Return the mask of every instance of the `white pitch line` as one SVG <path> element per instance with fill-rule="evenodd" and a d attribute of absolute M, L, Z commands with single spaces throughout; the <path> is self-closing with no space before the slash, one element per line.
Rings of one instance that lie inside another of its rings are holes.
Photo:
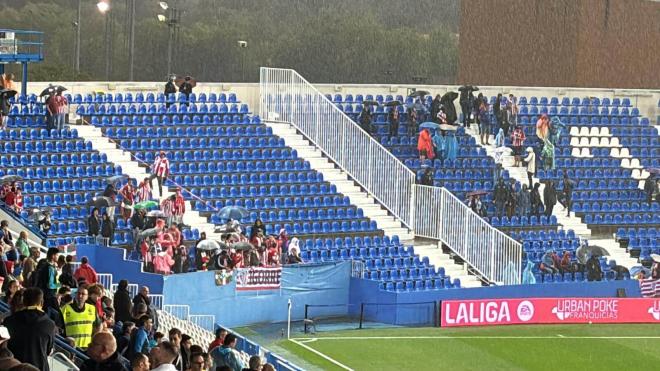
<path fill-rule="evenodd" d="M 350 371 L 354 371 L 353 369 L 343 364 L 328 356 L 321 352 L 310 347 L 304 343 L 296 340 L 294 339 L 290 339 L 290 341 L 314 353 L 323 358 L 336 365 L 345 370 Z M 313 341 L 313 339 L 306 339 L 309 343 L 309 341 Z"/>
<path fill-rule="evenodd" d="M 557 338 L 566 339 L 660 339 L 660 336 L 568 336 L 558 335 L 556 336 L 358 336 L 354 337 L 350 336 L 344 337 L 320 337 L 315 339 L 320 340 L 394 340 L 417 339 L 441 339 L 445 340 L 460 339 L 559 339 Z M 301 340 L 311 340 L 308 338 L 301 339 L 291 339 L 292 341 Z"/>
<path fill-rule="evenodd" d="M 557 337 L 563 338 L 566 337 L 560 334 L 557 334 Z"/>

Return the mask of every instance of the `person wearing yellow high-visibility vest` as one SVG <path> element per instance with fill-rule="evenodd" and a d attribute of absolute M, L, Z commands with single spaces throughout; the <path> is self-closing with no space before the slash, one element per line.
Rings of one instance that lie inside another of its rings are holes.
<path fill-rule="evenodd" d="M 62 314 L 64 319 L 66 336 L 75 340 L 75 346 L 82 349 L 86 349 L 92 340 L 93 327 L 97 317 L 96 306 L 86 303 L 88 296 L 88 290 L 82 287 L 77 290 L 76 296 L 73 302 L 67 305 L 62 308 Z"/>

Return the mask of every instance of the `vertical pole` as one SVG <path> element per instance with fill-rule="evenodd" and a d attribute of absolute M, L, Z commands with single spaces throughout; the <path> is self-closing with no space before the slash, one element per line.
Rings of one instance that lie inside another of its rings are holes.
<path fill-rule="evenodd" d="M 361 303 L 360 311 L 359 324 L 359 329 L 361 329 L 363 328 L 363 324 L 364 308 L 364 303 Z"/>
<path fill-rule="evenodd" d="M 135 0 L 129 0 L 129 5 L 129 39 L 128 41 L 129 45 L 129 51 L 128 49 L 129 57 L 129 69 L 128 80 L 133 82 L 134 78 L 134 58 L 135 28 Z"/>
<path fill-rule="evenodd" d="M 76 76 L 78 76 L 80 72 L 80 56 L 81 44 L 80 46 L 81 40 L 81 4 L 82 0 L 78 0 L 77 2 L 76 33 L 75 37 L 74 66 L 74 71 Z"/>
<path fill-rule="evenodd" d="M 287 306 L 288 304 L 288 310 L 287 329 L 287 339 L 290 339 L 291 320 L 291 311 L 292 303 L 290 297 L 288 300 Z"/>
<path fill-rule="evenodd" d="M 110 81 L 110 60 L 111 56 L 110 41 L 110 20 L 109 15 L 106 11 L 105 18 L 105 56 L 106 60 L 105 67 L 105 77 L 106 81 Z"/>
<path fill-rule="evenodd" d="M 21 95 L 24 97 L 28 96 L 27 95 L 27 91 L 28 71 L 28 63 L 26 62 L 22 62 L 22 72 L 21 91 Z"/>
<path fill-rule="evenodd" d="M 167 71 L 168 77 L 172 72 L 172 55 L 173 51 L 174 25 L 172 18 L 168 19 L 168 29 L 169 33 L 168 44 L 167 67 Z M 175 12 L 171 11 L 170 10 L 170 18 L 174 13 Z"/>
<path fill-rule="evenodd" d="M 307 331 L 307 327 L 308 313 L 308 304 L 305 304 L 304 315 L 304 332 L 306 335 Z"/>

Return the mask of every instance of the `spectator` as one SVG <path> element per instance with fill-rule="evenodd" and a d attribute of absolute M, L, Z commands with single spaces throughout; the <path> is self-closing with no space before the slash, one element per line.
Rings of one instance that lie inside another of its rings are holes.
<path fill-rule="evenodd" d="M 178 356 L 179 352 L 178 348 L 169 341 L 163 341 L 158 345 L 151 350 L 149 354 L 152 364 L 152 371 L 176 371 L 177 369 L 172 363 L 176 358 Z"/>
<path fill-rule="evenodd" d="M 442 122 L 439 122 L 438 117 L 438 113 L 440 112 L 442 103 L 441 102 L 441 95 L 437 94 L 431 103 L 430 109 L 431 121 L 432 121 L 439 124 Z"/>
<path fill-rule="evenodd" d="M 521 190 L 517 193 L 516 198 L 516 212 L 518 215 L 520 217 L 529 215 L 530 209 L 530 194 L 527 185 L 523 183 Z"/>
<path fill-rule="evenodd" d="M 185 201 L 182 195 L 182 189 L 179 187 L 177 187 L 174 200 L 172 209 L 173 223 L 179 225 L 183 223 L 183 217 L 185 213 Z"/>
<path fill-rule="evenodd" d="M 8 207 L 9 207 L 13 210 L 19 215 L 23 208 L 23 198 L 21 188 L 16 187 L 11 189 L 6 195 L 4 200 Z"/>
<path fill-rule="evenodd" d="M 58 289 L 59 289 L 60 285 L 57 279 L 58 271 L 57 263 L 59 256 L 59 248 L 49 248 L 47 252 L 46 261 L 45 259 L 39 268 L 38 264 L 37 275 L 37 282 L 36 286 L 42 289 L 47 306 L 49 305 L 49 298 L 54 298 Z"/>
<path fill-rule="evenodd" d="M 66 256 L 64 265 L 61 268 L 61 273 L 59 277 L 59 281 L 61 285 L 69 287 L 77 287 L 77 281 L 74 276 L 73 265 L 72 266 L 73 259 L 73 255 Z M 64 256 L 60 256 L 61 259 Z"/>
<path fill-rule="evenodd" d="M 263 371 L 276 371 L 273 365 L 269 363 L 265 363 L 261 369 Z"/>
<path fill-rule="evenodd" d="M 152 304 L 149 295 L 149 288 L 146 286 L 142 286 L 139 291 L 137 295 L 133 299 L 133 305 L 135 309 L 139 304 L 144 304 L 147 309 L 146 313 L 150 316 L 153 321 L 154 330 L 158 330 L 159 326 L 158 318 L 157 314 L 156 309 Z"/>
<path fill-rule="evenodd" d="M 89 216 L 87 221 L 88 231 L 88 236 L 96 237 L 96 236 L 100 235 L 101 231 L 101 221 L 99 213 L 99 209 L 95 207 L 92 211 L 91 215 Z"/>
<path fill-rule="evenodd" d="M 188 256 L 185 245 L 182 245 L 175 249 L 174 261 L 174 265 L 173 267 L 174 273 L 187 273 L 190 267 L 189 263 Z"/>
<path fill-rule="evenodd" d="M 25 231 L 21 231 L 17 240 L 16 241 L 15 245 L 19 253 L 20 257 L 28 257 L 30 254 L 30 248 L 27 239 L 27 232 Z"/>
<path fill-rule="evenodd" d="M 555 264 L 555 262 L 552 255 L 554 252 L 551 253 L 549 252 L 543 255 L 542 261 L 540 265 L 540 270 L 544 272 L 545 273 L 551 274 L 556 273 L 560 270 L 558 268 Z"/>
<path fill-rule="evenodd" d="M 8 370 L 13 367 L 22 364 L 19 360 L 14 357 L 13 353 L 9 350 L 7 346 L 8 342 L 11 338 L 10 334 L 8 330 L 5 326 L 0 326 L 0 370 Z"/>
<path fill-rule="evenodd" d="M 148 371 L 150 370 L 150 366 L 149 357 L 144 354 L 140 353 L 136 355 L 135 355 L 131 362 L 132 371 Z"/>
<path fill-rule="evenodd" d="M 130 321 L 125 321 L 122 323 L 121 332 L 116 336 L 117 344 L 117 350 L 119 354 L 123 356 L 127 355 L 129 346 L 130 345 L 131 335 L 133 331 L 136 327 L 134 322 Z"/>
<path fill-rule="evenodd" d="M 568 174 L 564 169 L 562 185 L 561 200 L 558 200 L 563 206 L 567 213 L 567 217 L 570 216 L 570 210 L 572 203 L 572 192 L 574 188 L 574 183 L 568 176 Z"/>
<path fill-rule="evenodd" d="M 165 86 L 164 93 L 166 100 L 166 107 L 169 108 L 172 104 L 168 96 L 171 94 L 176 94 L 177 91 L 176 86 L 174 80 L 175 76 L 174 75 L 170 75 L 169 77 L 168 75 L 168 80 Z"/>
<path fill-rule="evenodd" d="M 149 200 L 153 199 L 152 198 L 152 193 L 149 178 L 144 178 L 144 180 L 138 184 L 138 187 L 136 191 L 136 202 L 141 202 Z"/>
<path fill-rule="evenodd" d="M 480 133 L 481 145 L 489 145 L 489 138 L 491 129 L 488 105 L 485 100 L 481 100 L 480 105 L 478 111 L 478 117 Z"/>
<path fill-rule="evenodd" d="M 518 123 L 518 116 L 519 110 L 517 102 L 517 98 L 512 94 L 509 94 L 509 98 L 507 102 L 507 120 L 510 126 L 517 127 Z"/>
<path fill-rule="evenodd" d="M 97 274 L 93 267 L 90 265 L 87 257 L 83 256 L 81 260 L 81 264 L 76 270 L 73 277 L 77 280 L 84 278 L 86 283 L 89 285 L 94 284 L 98 282 L 97 278 Z"/>
<path fill-rule="evenodd" d="M 434 173 L 432 168 L 431 167 L 427 167 L 424 171 L 424 172 L 421 178 L 420 183 L 421 185 L 432 186 L 434 185 Z"/>
<path fill-rule="evenodd" d="M 119 194 L 122 196 L 121 213 L 125 221 L 128 221 L 131 217 L 133 210 L 132 206 L 134 205 L 135 199 L 135 189 L 134 189 L 130 179 L 128 179 L 127 183 L 120 189 Z"/>
<path fill-rule="evenodd" d="M 530 194 L 531 214 L 537 216 L 541 213 L 543 212 L 543 204 L 541 200 L 540 191 L 539 193 L 540 184 L 536 183 Z"/>
<path fill-rule="evenodd" d="M 97 321 L 97 311 L 94 305 L 87 303 L 88 299 L 88 290 L 84 287 L 79 287 L 73 302 L 63 307 L 62 312 L 64 319 L 66 336 L 74 339 L 76 347 L 83 349 L 87 348 L 91 341 L 94 322 Z"/>
<path fill-rule="evenodd" d="M 159 198 L 162 198 L 163 196 L 162 186 L 167 179 L 170 172 L 170 168 L 169 161 L 164 151 L 161 151 L 159 156 L 155 160 L 151 170 L 152 171 L 152 175 L 149 181 L 149 185 L 152 190 L 153 186 L 151 182 L 153 178 L 157 178 L 159 193 Z"/>
<path fill-rule="evenodd" d="M 40 253 L 39 249 L 33 247 L 30 250 L 30 254 L 25 260 L 23 264 L 22 276 L 23 278 L 24 286 L 28 286 L 26 284 L 32 281 L 32 275 L 35 269 L 37 264 L 37 260 L 39 257 Z"/>
<path fill-rule="evenodd" d="M 106 211 L 102 216 L 101 235 L 106 241 L 107 246 L 111 246 L 112 244 L 114 233 L 114 223 L 109 214 Z"/>
<path fill-rule="evenodd" d="M 180 351 L 182 338 L 183 335 L 181 331 L 177 328 L 172 327 L 168 333 L 168 339 L 170 343 Z M 182 356 L 179 352 L 173 363 L 179 371 L 184 370 L 183 365 Z"/>
<path fill-rule="evenodd" d="M 208 348 L 208 352 L 210 353 L 213 349 L 222 345 L 225 337 L 228 333 L 226 329 L 221 328 L 217 328 L 215 334 L 215 339 L 210 344 Z"/>
<path fill-rule="evenodd" d="M 15 280 L 11 280 L 5 285 L 5 289 L 3 290 L 4 294 L 2 301 L 7 304 L 10 304 L 15 294 L 19 291 L 20 287 L 19 282 Z"/>
<path fill-rule="evenodd" d="M 138 238 L 140 232 L 145 229 L 145 225 L 146 209 L 140 208 L 131 216 L 130 222 L 132 229 L 132 233 L 134 244 L 134 248 L 137 249 L 139 244 L 139 236 Z"/>
<path fill-rule="evenodd" d="M 502 126 L 502 109 L 501 111 L 502 93 L 498 93 L 497 97 L 493 105 L 493 114 L 495 118 L 496 122 L 496 129 L 498 130 L 503 127 Z"/>
<path fill-rule="evenodd" d="M 57 130 L 61 130 L 64 128 L 67 110 L 68 106 L 68 102 L 66 98 L 62 95 L 63 91 L 58 89 L 55 98 L 56 103 L 57 107 L 57 114 L 55 123 Z"/>
<path fill-rule="evenodd" d="M 366 105 L 364 105 L 362 110 L 359 116 L 359 122 L 360 126 L 367 134 L 371 135 L 373 131 L 372 124 L 372 114 L 370 106 Z"/>
<path fill-rule="evenodd" d="M 186 102 L 190 101 L 189 100 L 190 94 L 192 94 L 193 89 L 193 85 L 191 76 L 186 76 L 183 81 L 179 87 L 179 92 L 185 95 L 186 97 Z"/>
<path fill-rule="evenodd" d="M 104 289 L 102 285 L 98 284 L 94 284 L 92 285 L 88 285 L 87 289 L 88 293 L 88 298 L 86 303 L 94 306 L 96 310 L 96 314 L 99 318 L 104 319 L 105 317 L 105 313 L 103 307 L 102 301 L 103 293 Z"/>
<path fill-rule="evenodd" d="M 407 108 L 408 123 L 407 121 L 408 129 L 408 136 L 413 136 L 417 134 L 418 130 L 418 123 L 417 121 L 418 117 L 417 112 L 413 105 Z"/>
<path fill-rule="evenodd" d="M 435 159 L 435 154 L 433 150 L 433 145 L 431 137 L 428 129 L 423 129 L 420 133 L 418 139 L 418 143 L 417 148 L 419 152 L 420 160 L 428 159 L 431 160 Z"/>
<path fill-rule="evenodd" d="M 242 370 L 244 371 L 259 371 L 261 370 L 263 365 L 263 361 L 261 357 L 258 355 L 254 355 L 250 357 L 248 365 L 250 367 L 247 369 Z"/>
<path fill-rule="evenodd" d="M 561 273 L 572 273 L 573 271 L 573 267 L 571 261 L 571 256 L 569 252 L 568 251 L 564 251 L 564 253 L 560 262 L 560 269 Z"/>
<path fill-rule="evenodd" d="M 122 322 L 130 321 L 132 318 L 131 314 L 133 307 L 128 289 L 128 280 L 122 279 L 118 284 L 117 290 L 115 292 L 113 298 L 115 313 L 116 320 Z"/>
<path fill-rule="evenodd" d="M 14 295 L 11 300 L 9 304 L 10 306 L 10 312 L 12 313 L 16 313 L 24 309 L 23 300 L 24 289 L 19 289 Z"/>
<path fill-rule="evenodd" d="M 189 370 L 192 371 L 204 371 L 206 370 L 205 366 L 206 362 L 205 358 L 204 353 L 193 353 L 190 358 L 190 366 Z"/>
<path fill-rule="evenodd" d="M 541 152 L 541 157 L 543 161 L 544 170 L 555 170 L 555 145 L 548 140 L 544 141 L 544 146 Z"/>
<path fill-rule="evenodd" d="M 105 214 L 109 216 L 111 220 L 114 220 L 115 212 L 115 207 L 117 192 L 116 188 L 114 184 L 108 184 L 105 189 L 102 195 L 108 198 L 112 201 L 112 205 L 107 207 L 106 210 Z"/>
<path fill-rule="evenodd" d="M 493 196 L 496 207 L 496 212 L 498 217 L 504 216 L 505 210 L 505 206 L 508 196 L 507 189 L 503 178 L 499 178 L 497 185 L 495 187 Z"/>
<path fill-rule="evenodd" d="M 257 218 L 254 223 L 251 229 L 250 234 L 250 240 L 251 240 L 260 233 L 263 234 L 265 233 L 265 226 L 260 218 Z"/>
<path fill-rule="evenodd" d="M 188 334 L 183 334 L 181 338 L 180 345 L 180 357 L 182 366 L 181 371 L 185 371 L 189 369 L 191 365 L 190 366 L 190 361 L 191 353 L 190 349 L 192 345 L 192 339 Z"/>
<path fill-rule="evenodd" d="M 227 366 L 233 371 L 241 371 L 245 367 L 242 362 L 239 355 L 235 349 L 237 342 L 237 337 L 233 334 L 227 334 L 224 339 L 222 347 L 217 347 L 210 352 L 216 367 Z"/>
<path fill-rule="evenodd" d="M 522 162 L 523 151 L 523 147 L 526 137 L 523 128 L 519 125 L 515 124 L 511 136 L 513 155 L 514 153 L 514 167 L 520 166 Z"/>
<path fill-rule="evenodd" d="M 554 181 L 550 181 L 544 189 L 543 194 L 545 209 L 545 215 L 549 218 L 552 214 L 553 209 L 557 201 L 557 193 L 555 188 Z"/>
<path fill-rule="evenodd" d="M 398 135 L 400 119 L 399 118 L 399 114 L 398 107 L 394 106 L 389 109 L 388 115 L 389 129 L 389 133 L 390 137 L 394 137 Z"/>
<path fill-rule="evenodd" d="M 2 220 L 0 223 L 0 237 L 2 241 L 0 241 L 6 245 L 13 246 L 13 237 L 10 230 L 9 229 L 9 222 L 6 220 Z"/>
<path fill-rule="evenodd" d="M 41 216 L 39 217 L 38 222 L 38 226 L 41 231 L 47 236 L 50 230 L 52 225 L 51 221 L 50 212 L 48 211 L 43 211 Z"/>
<path fill-rule="evenodd" d="M 537 121 L 536 126 L 536 135 L 541 145 L 543 145 L 546 141 L 548 139 L 550 123 L 548 116 L 546 114 L 542 114 Z"/>
<path fill-rule="evenodd" d="M 138 319 L 136 323 L 137 328 L 132 333 L 130 339 L 128 348 L 126 351 L 129 358 L 133 359 L 138 354 L 148 355 L 150 350 L 149 339 L 149 334 L 153 328 L 153 323 L 151 317 L 145 314 Z"/>
<path fill-rule="evenodd" d="M 131 367 L 129 363 L 125 358 L 121 356 L 117 350 L 117 344 L 115 338 L 109 332 L 100 332 L 95 334 L 86 352 L 90 359 L 85 360 L 80 369 L 80 371 L 130 371 Z"/>
<path fill-rule="evenodd" d="M 47 131 L 58 128 L 59 122 L 59 106 L 58 99 L 56 95 L 50 94 L 45 102 L 46 107 L 47 119 Z"/>
<path fill-rule="evenodd" d="M 646 195 L 647 201 L 650 206 L 653 202 L 653 196 L 656 189 L 656 182 L 654 174 L 650 174 L 647 178 L 644 183 L 644 187 L 643 188 Z"/>
<path fill-rule="evenodd" d="M 588 281 L 602 281 L 602 272 L 599 259 L 596 255 L 591 255 L 589 259 L 587 260 L 586 265 L 587 277 Z"/>
<path fill-rule="evenodd" d="M 524 159 L 524 163 L 526 164 L 527 168 L 527 172 L 529 185 L 530 189 L 532 188 L 533 184 L 533 178 L 536 173 L 536 155 L 531 147 L 527 147 L 526 151 L 527 155 Z"/>
<path fill-rule="evenodd" d="M 41 370 L 49 371 L 48 359 L 47 359 L 53 348 L 54 340 L 56 329 L 55 323 L 50 319 L 42 309 L 44 301 L 44 293 L 38 288 L 29 288 L 24 291 L 23 298 L 23 304 L 25 309 L 15 313 L 4 320 L 4 324 L 7 328 L 11 336 L 8 347 L 18 360 L 35 365 Z"/>

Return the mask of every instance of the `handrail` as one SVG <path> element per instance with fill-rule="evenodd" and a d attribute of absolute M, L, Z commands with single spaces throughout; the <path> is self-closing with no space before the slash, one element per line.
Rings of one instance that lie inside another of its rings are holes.
<path fill-rule="evenodd" d="M 403 224 L 409 227 L 413 225 L 413 200 L 414 196 L 412 188 L 416 175 L 375 139 L 361 128 L 313 86 L 294 70 L 262 67 L 260 81 L 260 116 L 265 120 L 286 122 L 292 125 L 376 200 Z"/>

